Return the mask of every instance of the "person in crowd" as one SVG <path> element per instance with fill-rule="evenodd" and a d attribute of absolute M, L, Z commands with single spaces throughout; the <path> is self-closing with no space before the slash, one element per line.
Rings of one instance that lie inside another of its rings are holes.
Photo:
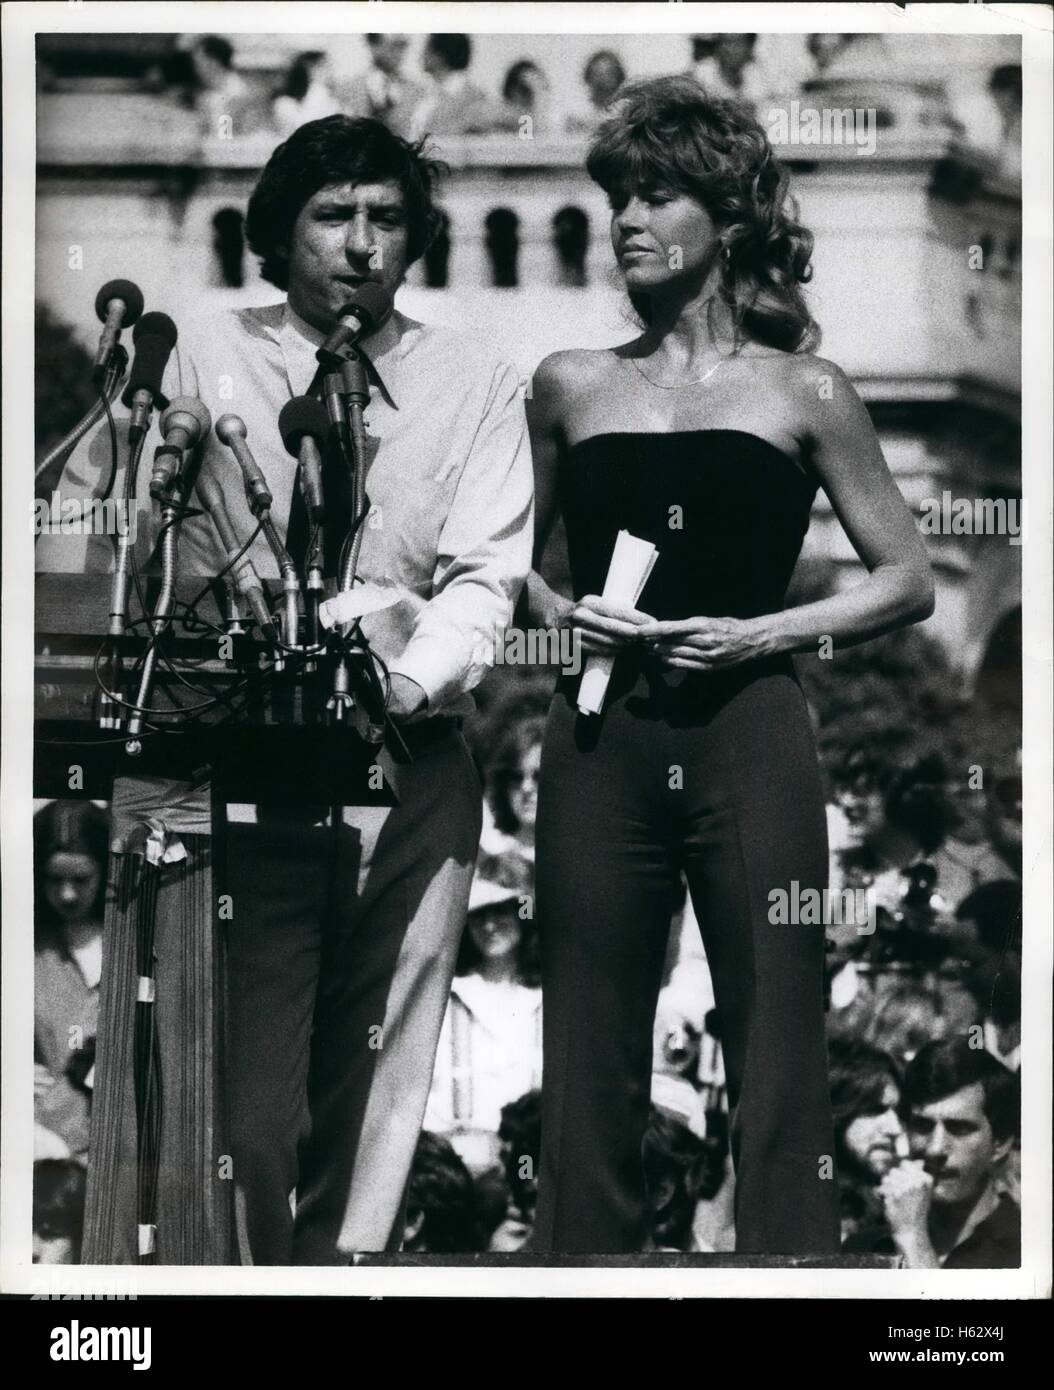
<path fill-rule="evenodd" d="M 676 883 L 685 871 L 713 973 L 731 1115 L 739 1253 L 835 1253 L 839 1245 L 838 1193 L 820 1177 L 814 1156 L 834 1148 L 824 1034 L 824 925 L 775 926 L 764 907 L 775 884 L 827 887 L 827 851 L 822 786 L 810 720 L 788 653 L 815 647 L 822 634 L 849 642 L 929 616 L 934 587 L 921 537 L 886 465 L 868 413 L 841 370 L 809 352 L 816 333 L 799 288 L 808 277 L 811 239 L 786 203 L 788 182 L 760 126 L 741 104 L 714 99 L 684 75 L 628 86 L 589 150 L 586 168 L 610 198 L 613 248 L 643 332 L 618 348 L 556 353 L 538 367 L 528 403 L 536 476 L 536 565 L 560 509 L 566 525 L 574 599 L 558 597 L 535 572 L 528 580 L 533 622 L 568 625 L 584 651 L 615 658 L 602 717 L 579 715 L 576 678 L 559 678 L 542 753 L 536 869 L 545 1001 L 544 1149 L 535 1248 L 594 1253 L 638 1250 L 648 1230 L 641 1155 L 652 1066 L 652 1033 Z M 783 607 L 818 487 L 825 487 L 869 572 L 858 586 L 816 602 Z M 652 542 L 658 554 L 636 608 L 600 599 L 618 531 Z"/>
<path fill-rule="evenodd" d="M 442 33 L 429 35 L 422 56 L 422 67 L 431 80 L 431 86 L 414 110 L 411 122 L 411 138 L 421 138 L 428 133 L 438 139 L 484 133 L 494 129 L 501 119 L 501 107 L 472 80 L 469 71 L 472 52 L 471 38 L 465 34 Z"/>
<path fill-rule="evenodd" d="M 1020 1210 L 1005 1192 L 999 1192 L 999 1175 L 1014 1146 L 1020 1123 L 1020 1093 L 1017 1078 L 983 1048 L 974 1047 L 967 1038 L 957 1037 L 929 1044 L 912 1059 L 903 1076 L 902 1111 L 910 1146 L 910 1159 L 888 1170 L 878 1186 L 893 1244 L 908 1268 L 1007 1268 L 1021 1265 Z"/>
<path fill-rule="evenodd" d="M 421 1133 L 416 1146 L 406 1194 L 406 1217 L 401 1250 L 408 1254 L 437 1254 L 473 1252 L 483 1248 L 475 1188 L 472 1176 L 446 1138 L 426 1131 Z"/>
<path fill-rule="evenodd" d="M 735 99 L 754 105 L 766 95 L 767 85 L 755 56 L 757 35 L 728 33 L 714 36 L 710 55 L 693 62 L 690 73 L 710 97 Z"/>
<path fill-rule="evenodd" d="M 969 981 L 983 1015 L 985 1044 L 991 1054 L 1014 1072 L 1020 1068 L 1021 1028 L 1022 922 L 1022 891 L 1020 882 L 1004 880 L 984 884 L 964 899 L 955 916 L 968 932 L 976 948 Z"/>
<path fill-rule="evenodd" d="M 205 136 L 219 137 L 228 133 L 228 120 L 230 133 L 243 133 L 252 119 L 253 101 L 248 84 L 235 67 L 233 46 L 228 39 L 215 35 L 204 35 L 195 39 L 189 50 L 194 77 L 191 97 Z"/>
<path fill-rule="evenodd" d="M 490 876 L 504 880 L 511 873 L 516 882 L 524 871 L 532 875 L 535 853 L 535 827 L 537 812 L 537 786 L 545 719 L 539 714 L 523 713 L 513 719 L 499 739 L 487 766 L 485 780 L 490 825 L 486 825 L 481 840 L 481 870 Z"/>
<path fill-rule="evenodd" d="M 868 1245 L 887 1232 L 877 1184 L 907 1153 L 907 1139 L 899 1116 L 900 1084 L 897 1065 L 889 1054 L 858 1039 L 834 1037 L 829 1044 L 831 1098 L 835 1124 L 836 1157 L 841 1200 L 843 1245 L 851 1239 Z"/>
<path fill-rule="evenodd" d="M 735 1178 L 730 1147 L 727 1110 L 707 1110 L 707 1129 L 703 1137 L 704 1158 L 693 1225 L 693 1249 L 703 1253 L 733 1253 L 736 1247 L 735 1214 Z"/>
<path fill-rule="evenodd" d="M 652 1104 L 643 1142 L 643 1164 L 649 1216 L 646 1250 L 676 1252 L 693 1250 L 693 1223 L 706 1157 L 704 1142 L 676 1117 Z"/>
<path fill-rule="evenodd" d="M 807 36 L 806 50 L 814 65 L 814 75 L 822 76 L 843 51 L 850 45 L 855 36 L 851 34 L 829 33 L 812 33 Z"/>
<path fill-rule="evenodd" d="M 831 1020 L 831 1036 L 854 1037 L 886 1051 L 899 1062 L 905 1063 L 930 1042 L 948 1037 L 979 1022 L 980 1012 L 976 1000 L 968 990 L 957 990 L 950 996 L 951 1008 L 945 1009 L 946 997 L 936 967 L 893 962 L 888 968 L 869 971 L 852 1002 Z"/>
<path fill-rule="evenodd" d="M 673 915 L 663 985 L 659 993 L 654 1023 L 651 1101 L 683 1121 L 691 1131 L 701 1137 L 706 1134 L 706 1101 L 712 1103 L 713 1061 L 719 1062 L 720 1048 L 715 1039 L 707 1039 L 715 1056 L 702 1057 L 706 1013 L 713 1005 L 712 979 L 699 939 L 699 930 L 685 884 L 678 885 L 682 901 Z M 709 1090 L 704 1094 L 703 1072 Z"/>
<path fill-rule="evenodd" d="M 937 915 L 951 916 L 959 902 L 981 882 L 1005 876 L 1000 858 L 985 844 L 969 844 L 954 834 L 962 822 L 950 790 L 946 763 L 940 754 L 927 751 L 900 767 L 871 750 L 852 750 L 842 764 L 830 768 L 840 804 L 850 827 L 850 838 L 842 857 L 847 886 L 868 886 L 877 904 L 897 911 L 905 896 L 914 866 L 931 864 L 935 881 L 930 905 Z"/>
<path fill-rule="evenodd" d="M 509 1195 L 509 1203 L 504 1219 L 492 1234 L 489 1247 L 492 1252 L 514 1252 L 528 1247 L 532 1231 L 537 1200 L 537 1177 L 541 1151 L 541 1093 L 534 1088 L 502 1108 L 499 1132 L 501 1159 Z"/>
<path fill-rule="evenodd" d="M 992 70 L 984 84 L 955 84 L 950 93 L 954 126 L 963 143 L 958 153 L 961 158 L 978 157 L 979 172 L 997 172 L 1014 181 L 1021 178 L 1022 88 L 1021 66 L 1017 64 L 1002 64 Z"/>
<path fill-rule="evenodd" d="M 529 879 L 508 888 L 477 875 L 471 890 L 468 917 L 440 1036 L 425 1122 L 426 1129 L 445 1134 L 474 1173 L 483 1171 L 497 1162 L 502 1107 L 541 1082 L 542 997 L 539 982 L 537 931 L 531 910 Z"/>
<path fill-rule="evenodd" d="M 76 1264 L 80 1262 L 86 1193 L 86 1173 L 82 1163 L 69 1159 L 45 1159 L 34 1163 L 32 1208 L 33 1264 Z"/>
<path fill-rule="evenodd" d="M 1022 783 L 1020 763 L 1014 769 L 1003 769 L 989 782 L 986 799 L 986 826 L 990 842 L 995 852 L 1012 875 L 1020 881 L 1022 874 Z"/>
<path fill-rule="evenodd" d="M 328 54 L 321 50 L 310 50 L 298 54 L 291 64 L 282 89 L 272 102 L 272 119 L 276 130 L 283 139 L 308 121 L 339 113 L 341 108 L 333 91 Z"/>
<path fill-rule="evenodd" d="M 521 59 L 511 65 L 505 76 L 502 87 L 504 110 L 500 118 L 500 128 L 524 132 L 532 137 L 551 135 L 557 129 L 558 121 L 555 113 L 552 87 L 544 71 L 534 62 L 528 59 Z"/>
<path fill-rule="evenodd" d="M 405 138 L 409 136 L 413 113 L 426 95 L 424 84 L 406 76 L 403 71 L 409 40 L 402 34 L 372 34 L 365 35 L 369 53 L 369 65 L 364 75 L 353 82 L 346 93 L 342 93 L 346 113 L 352 116 L 365 116 L 380 120 L 393 132 Z"/>
<path fill-rule="evenodd" d="M 1007 64 L 994 68 L 987 88 L 999 114 L 999 154 L 1001 171 L 1009 177 L 1020 179 L 1022 167 L 1022 70 L 1020 64 Z"/>
<path fill-rule="evenodd" d="M 585 65 L 582 76 L 585 92 L 586 101 L 583 109 L 570 111 L 565 120 L 565 126 L 570 133 L 592 133 L 608 114 L 613 100 L 626 80 L 626 72 L 619 55 L 611 49 L 601 49 L 590 56 Z"/>
<path fill-rule="evenodd" d="M 39 810 L 34 820 L 35 931 L 34 1031 L 35 1067 L 35 1121 L 38 1128 L 57 1137 L 73 1157 L 86 1154 L 88 1146 L 93 1063 L 104 952 L 104 910 L 108 833 L 108 816 L 90 801 L 56 801 Z"/>

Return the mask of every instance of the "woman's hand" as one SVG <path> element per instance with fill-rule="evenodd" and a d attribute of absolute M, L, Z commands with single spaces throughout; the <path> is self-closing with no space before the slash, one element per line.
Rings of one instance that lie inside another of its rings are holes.
<path fill-rule="evenodd" d="M 688 670 L 707 671 L 729 667 L 767 654 L 770 649 L 763 640 L 756 621 L 724 617 L 698 617 L 679 621 L 649 621 L 638 629 L 639 638 L 665 665 Z"/>
<path fill-rule="evenodd" d="M 567 610 L 562 625 L 569 627 L 585 653 L 611 655 L 639 642 L 639 636 L 643 626 L 655 623 L 650 616 L 634 608 L 590 594 L 585 596 Z"/>

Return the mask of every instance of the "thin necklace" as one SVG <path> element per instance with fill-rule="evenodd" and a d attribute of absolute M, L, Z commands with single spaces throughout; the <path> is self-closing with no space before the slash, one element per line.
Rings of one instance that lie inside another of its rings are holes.
<path fill-rule="evenodd" d="M 681 389 L 696 384 L 701 384 L 705 382 L 724 364 L 727 359 L 723 357 L 715 364 L 701 377 L 682 382 L 669 384 L 657 382 L 648 376 L 640 365 L 637 358 L 629 358 L 642 377 L 652 385 L 660 389 L 674 390 Z"/>

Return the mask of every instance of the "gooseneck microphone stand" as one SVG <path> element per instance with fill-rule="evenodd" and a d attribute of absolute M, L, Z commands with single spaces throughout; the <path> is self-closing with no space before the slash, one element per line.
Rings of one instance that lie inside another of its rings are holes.
<path fill-rule="evenodd" d="M 369 402 L 369 387 L 364 362 L 354 347 L 345 347 L 341 355 L 319 351 L 321 364 L 334 367 L 323 379 L 323 398 L 351 485 L 352 506 L 351 529 L 339 560 L 338 594 L 351 592 L 355 583 L 361 550 L 367 502 L 365 483 L 367 445 L 364 411 Z M 339 621 L 335 626 L 337 652 L 334 664 L 332 688 L 326 707 L 334 724 L 345 724 L 357 708 L 362 722 L 360 731 L 368 742 L 379 744 L 384 741 L 386 724 L 384 696 L 368 652 L 351 649 L 350 640 L 357 621 Z"/>
<path fill-rule="evenodd" d="M 75 447 L 100 420 L 106 409 L 103 399 L 110 405 L 114 402 L 123 383 L 129 360 L 127 350 L 118 343 L 114 349 L 103 378 L 100 395 L 82 418 L 44 457 L 35 469 L 35 488 L 43 487 L 45 494 L 57 480 L 62 468 Z M 37 496 L 43 495 L 38 491 Z"/>

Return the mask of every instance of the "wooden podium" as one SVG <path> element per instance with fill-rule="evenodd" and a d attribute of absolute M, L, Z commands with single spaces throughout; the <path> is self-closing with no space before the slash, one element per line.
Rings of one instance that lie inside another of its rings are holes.
<path fill-rule="evenodd" d="M 229 802 L 305 801 L 327 805 L 391 805 L 396 797 L 376 748 L 349 728 L 325 724 L 325 672 L 254 673 L 257 651 L 242 637 L 235 664 L 219 657 L 217 638 L 166 637 L 165 660 L 199 686 L 226 698 L 188 727 L 167 730 L 160 716 L 132 755 L 122 728 L 99 728 L 98 656 L 106 640 L 110 582 L 108 575 L 36 575 L 36 644 L 34 794 L 38 797 L 89 797 L 111 803 L 111 851 L 107 871 L 106 926 L 95 1070 L 82 1263 L 91 1264 L 149 1263 L 182 1265 L 237 1263 L 232 1166 L 227 1140 L 224 1058 L 224 835 Z M 151 708 L 189 702 L 169 672 L 160 675 Z M 142 635 L 119 639 L 129 665 L 147 645 Z"/>

